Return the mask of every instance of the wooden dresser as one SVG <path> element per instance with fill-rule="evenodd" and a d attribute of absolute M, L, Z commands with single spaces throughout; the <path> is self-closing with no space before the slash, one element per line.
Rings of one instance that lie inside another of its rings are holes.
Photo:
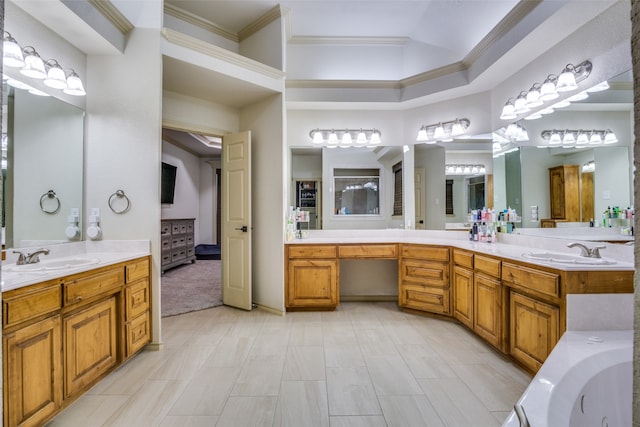
<path fill-rule="evenodd" d="M 196 258 L 194 244 L 194 218 L 189 218 L 185 219 L 165 219 L 161 221 L 161 243 L 162 247 L 161 258 L 161 269 L 162 273 L 169 269 L 188 262 L 195 262 Z"/>

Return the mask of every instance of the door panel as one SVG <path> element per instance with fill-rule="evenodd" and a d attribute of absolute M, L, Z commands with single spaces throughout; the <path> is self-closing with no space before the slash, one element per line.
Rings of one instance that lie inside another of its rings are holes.
<path fill-rule="evenodd" d="M 222 152 L 222 243 L 221 251 L 223 304 L 247 310 L 252 309 L 251 268 L 251 172 L 250 168 L 251 164 L 251 136 L 250 131 L 239 133 L 223 137 Z"/>

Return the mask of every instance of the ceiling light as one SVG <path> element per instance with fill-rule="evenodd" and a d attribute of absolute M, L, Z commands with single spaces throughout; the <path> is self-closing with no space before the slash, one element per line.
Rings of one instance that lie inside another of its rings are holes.
<path fill-rule="evenodd" d="M 4 35 L 3 44 L 3 65 L 5 66 L 14 68 L 19 67 L 23 67 L 25 64 L 22 49 L 18 44 L 16 40 L 11 36 L 11 34 L 5 31 Z"/>
<path fill-rule="evenodd" d="M 572 64 L 568 64 L 563 71 L 558 77 L 556 85 L 556 91 L 560 92 L 564 92 L 573 90 L 577 89 L 577 85 L 575 77 L 575 69 Z"/>
<path fill-rule="evenodd" d="M 47 75 L 44 63 L 41 57 L 33 47 L 29 46 L 23 49 L 25 63 L 24 67 L 20 71 L 20 73 L 26 76 L 37 79 L 44 79 Z"/>
<path fill-rule="evenodd" d="M 517 118 L 517 114 L 516 116 L 514 105 L 509 99 L 506 104 L 504 106 L 501 114 L 500 119 L 505 120 L 513 120 Z"/>
<path fill-rule="evenodd" d="M 607 81 L 604 81 L 588 89 L 585 90 L 588 92 L 597 92 L 606 90 L 610 87 Z"/>
<path fill-rule="evenodd" d="M 45 64 L 47 71 L 47 75 L 43 82 L 47 86 L 51 87 L 55 89 L 67 89 L 67 79 L 66 75 L 64 71 L 58 62 L 54 59 L 48 59 Z"/>
<path fill-rule="evenodd" d="M 77 73 L 73 70 L 71 70 L 66 80 L 67 86 L 63 91 L 66 94 L 77 96 L 86 96 L 86 91 L 85 91 L 81 80 Z"/>

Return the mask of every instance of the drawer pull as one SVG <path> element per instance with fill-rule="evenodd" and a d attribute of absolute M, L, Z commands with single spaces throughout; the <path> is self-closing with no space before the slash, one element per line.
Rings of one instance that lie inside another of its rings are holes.
<path fill-rule="evenodd" d="M 82 301 L 83 299 L 84 298 L 80 295 L 79 295 L 75 297 L 75 301 Z"/>

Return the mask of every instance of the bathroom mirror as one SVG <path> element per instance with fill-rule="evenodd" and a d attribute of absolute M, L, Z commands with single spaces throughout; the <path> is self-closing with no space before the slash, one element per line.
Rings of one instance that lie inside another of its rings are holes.
<path fill-rule="evenodd" d="M 12 248 L 78 241 L 82 238 L 82 224 L 78 223 L 78 232 L 75 236 L 67 237 L 72 234 L 67 228 L 74 218 L 70 218 L 73 211 L 79 221 L 82 217 L 84 124 L 84 111 L 51 96 L 39 96 L 3 83 L 3 114 L 2 157 L 3 191 L 2 220 L 3 242 L 7 248 Z"/>
<path fill-rule="evenodd" d="M 403 226 L 403 216 L 393 216 L 394 196 L 401 190 L 395 187 L 396 178 L 393 167 L 403 162 L 403 147 L 378 146 L 374 148 L 344 148 L 291 147 L 291 186 L 289 206 L 307 205 L 306 209 L 316 216 L 316 220 L 312 222 L 315 229 L 364 229 L 397 228 Z M 365 208 L 355 201 L 354 195 L 362 193 L 375 193 L 375 204 L 368 195 Z M 308 206 L 309 200 L 295 200 L 302 195 L 307 198 L 312 189 L 316 198 L 312 209 Z M 357 189 L 357 182 L 362 181 L 363 190 Z M 340 195 L 336 194 L 336 186 L 342 186 Z M 365 171 L 367 176 L 352 176 Z M 375 192 L 371 188 L 371 182 L 375 182 Z M 304 188 L 302 192 L 296 187 L 302 184 Z M 369 176 L 375 171 L 376 177 Z M 343 190 L 345 197 L 341 197 Z M 364 189 L 365 183 L 368 188 Z"/>
<path fill-rule="evenodd" d="M 521 227 L 540 227 L 541 223 L 532 216 L 532 206 L 538 206 L 539 219 L 550 218 L 549 168 L 558 165 L 579 165 L 581 173 L 584 166 L 586 173 L 580 183 L 593 179 L 592 188 L 581 190 L 581 223 L 588 223 L 593 216 L 596 222 L 601 220 L 602 214 L 609 206 L 617 206 L 623 209 L 633 205 L 633 178 L 632 174 L 633 158 L 633 92 L 631 71 L 608 80 L 609 89 L 601 92 L 590 93 L 587 99 L 574 102 L 566 108 L 556 109 L 553 114 L 545 115 L 541 119 L 518 122 L 528 130 L 530 141 L 521 145 L 519 150 L 494 159 L 495 203 L 497 207 L 509 202 L 512 208 L 520 202 L 519 212 L 523 216 Z M 570 148 L 538 148 L 544 141 L 541 134 L 544 130 L 569 130 L 612 129 L 615 133 L 619 142 L 609 145 L 601 144 Z M 595 164 L 595 171 L 589 172 L 587 168 Z M 510 191 L 505 190 L 510 185 Z"/>

